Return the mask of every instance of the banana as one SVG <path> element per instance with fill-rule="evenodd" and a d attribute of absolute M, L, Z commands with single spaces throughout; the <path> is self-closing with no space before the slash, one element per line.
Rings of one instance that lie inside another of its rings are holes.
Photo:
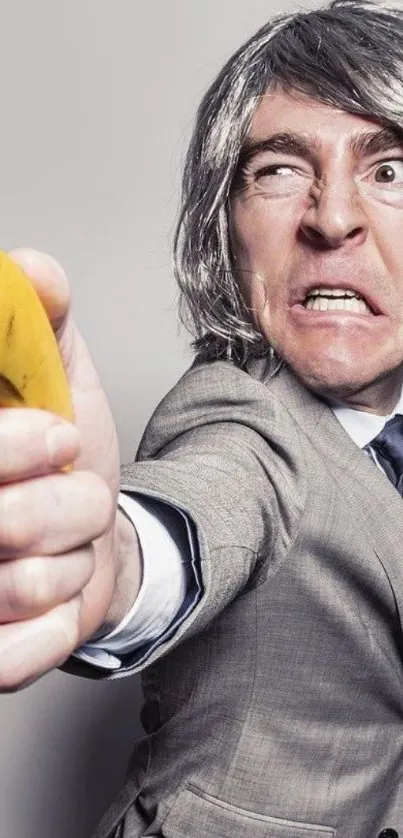
<path fill-rule="evenodd" d="M 74 420 L 73 409 L 69 386 L 54 333 L 44 308 L 30 280 L 19 265 L 14 262 L 6 253 L 0 251 L 0 407 L 29 407 L 43 409 L 53 412 L 70 421 Z"/>

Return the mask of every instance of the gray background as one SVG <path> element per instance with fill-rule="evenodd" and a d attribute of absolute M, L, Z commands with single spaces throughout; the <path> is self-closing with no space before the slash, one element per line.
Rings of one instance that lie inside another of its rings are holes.
<path fill-rule="evenodd" d="M 12 0 L 1 4 L 0 89 L 0 187 L 1 249 L 26 245 L 50 252 L 63 264 L 71 280 L 75 313 L 101 376 L 117 422 L 123 462 L 129 460 L 152 408 L 190 362 L 186 335 L 178 330 L 169 248 L 176 211 L 181 161 L 198 99 L 226 57 L 276 10 L 296 7 L 296 3 L 268 0 L 149 0 L 145 3 L 134 0 Z M 14 838 L 87 838 L 121 782 L 132 743 L 141 733 L 138 718 L 140 695 L 137 678 L 100 685 L 55 671 L 21 693 L 0 697 L 0 794 L 1 834 Z"/>

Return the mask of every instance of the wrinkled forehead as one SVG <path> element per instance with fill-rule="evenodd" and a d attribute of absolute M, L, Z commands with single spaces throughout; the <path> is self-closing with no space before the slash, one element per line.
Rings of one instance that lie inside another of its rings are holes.
<path fill-rule="evenodd" d="M 355 154 L 377 152 L 379 143 L 383 147 L 391 147 L 402 142 L 403 132 L 399 126 L 388 124 L 375 116 L 353 113 L 333 104 L 326 103 L 307 94 L 293 90 L 286 90 L 277 86 L 269 89 L 259 98 L 241 149 L 241 159 L 271 142 L 271 150 L 295 152 L 297 155 L 302 150 L 309 149 L 313 153 L 336 145 L 341 148 L 343 145 Z M 368 145 L 375 136 L 372 146 Z"/>
<path fill-rule="evenodd" d="M 268 132 L 272 133 L 289 128 L 293 131 L 297 130 L 308 135 L 323 131 L 331 124 L 339 124 L 343 122 L 351 127 L 351 130 L 367 129 L 372 124 L 375 128 L 384 127 L 384 123 L 375 116 L 352 113 L 335 104 L 327 103 L 307 93 L 291 89 L 285 89 L 279 86 L 271 86 L 257 99 L 246 137 L 246 142 L 252 137 L 257 138 L 266 136 Z"/>

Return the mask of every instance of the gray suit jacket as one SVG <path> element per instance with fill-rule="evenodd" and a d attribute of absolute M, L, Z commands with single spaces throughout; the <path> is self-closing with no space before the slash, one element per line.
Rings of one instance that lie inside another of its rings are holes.
<path fill-rule="evenodd" d="M 225 362 L 194 366 L 164 400 L 150 422 L 140 447 L 139 462 L 123 469 L 123 486 L 179 506 L 192 518 L 198 534 L 204 595 L 189 619 L 151 655 L 143 674 L 145 697 L 143 723 L 148 734 L 133 755 L 124 789 L 105 817 L 94 838 L 156 836 L 180 838 L 376 838 L 387 826 L 403 833 L 403 687 L 401 614 L 403 606 L 403 506 L 401 497 L 369 458 L 352 442 L 326 405 L 309 393 L 285 367 L 271 379 L 265 362 L 254 362 L 246 373 Z M 127 672 L 140 668 L 128 660 Z"/>

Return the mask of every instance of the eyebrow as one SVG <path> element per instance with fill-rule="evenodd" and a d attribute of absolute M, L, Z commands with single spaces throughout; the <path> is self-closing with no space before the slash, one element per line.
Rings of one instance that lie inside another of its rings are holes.
<path fill-rule="evenodd" d="M 316 137 L 310 139 L 303 135 L 292 132 L 280 132 L 264 139 L 255 139 L 247 138 L 241 150 L 238 167 L 243 168 L 258 154 L 266 152 L 274 152 L 290 154 L 305 158 L 310 163 L 315 164 L 315 156 L 320 149 L 321 143 Z M 352 136 L 349 143 L 350 150 L 357 156 L 368 156 L 392 149 L 398 146 L 403 146 L 403 129 L 385 127 L 377 131 L 366 131 Z"/>

